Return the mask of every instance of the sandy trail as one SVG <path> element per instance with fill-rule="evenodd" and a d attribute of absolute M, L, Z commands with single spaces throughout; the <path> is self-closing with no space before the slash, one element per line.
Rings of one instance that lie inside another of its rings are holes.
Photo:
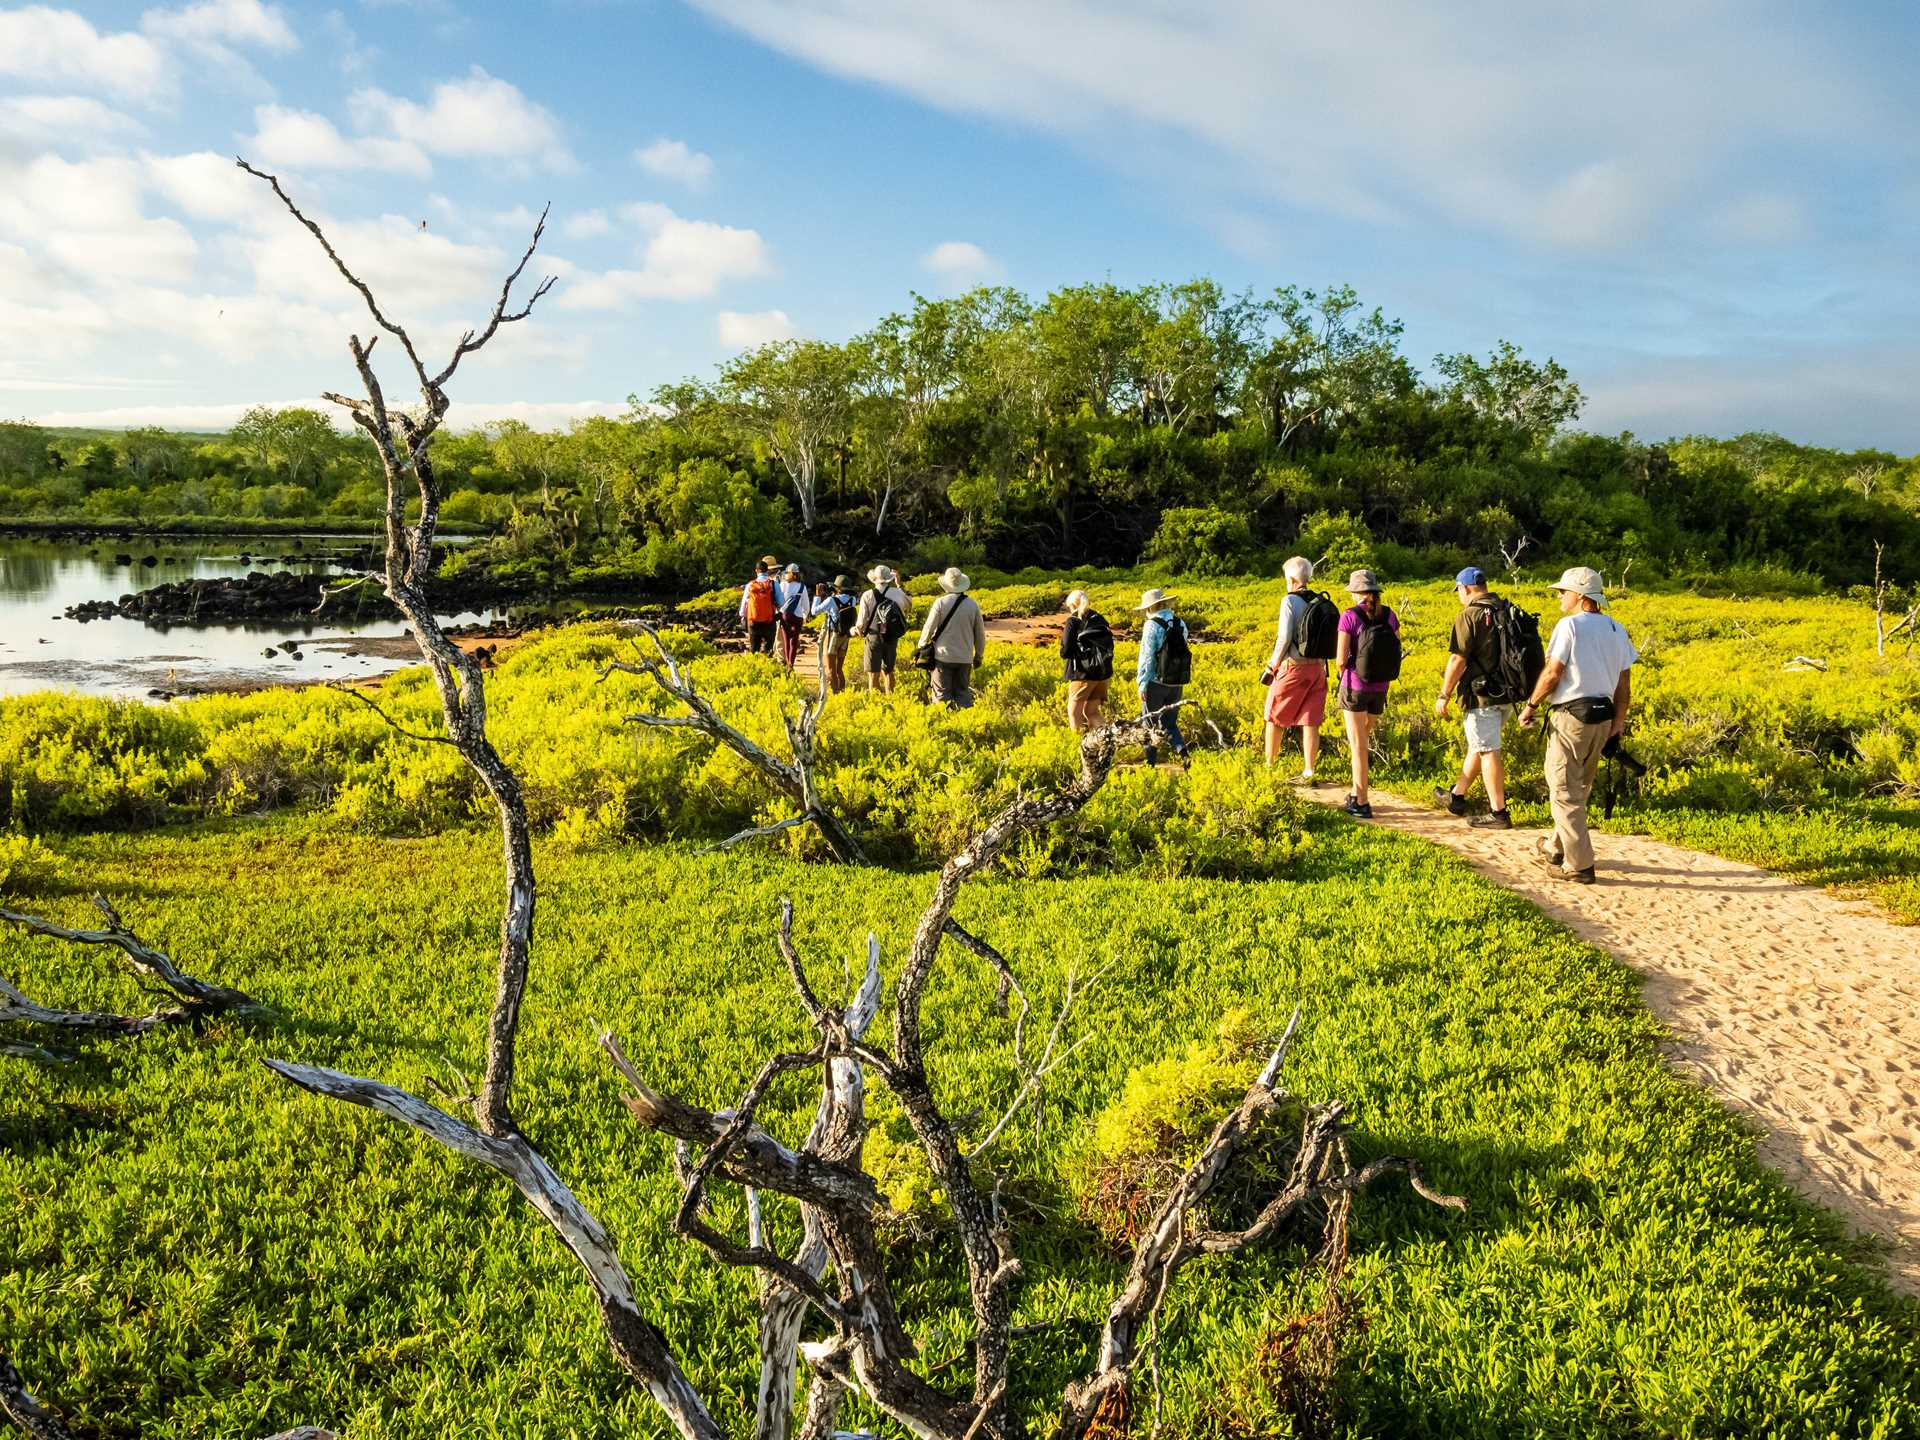
<path fill-rule="evenodd" d="M 1920 1295 L 1920 929 L 1897 926 L 1869 908 L 1743 864 L 1636 836 L 1597 836 L 1599 884 L 1583 886 L 1552 880 L 1536 858 L 1542 830 L 1480 831 L 1451 816 L 1375 791 L 1373 822 L 1446 845 L 1494 881 L 1525 896 L 1552 917 L 1642 974 L 1647 1005 L 1671 1033 L 1673 1060 L 1760 1129 L 1759 1155 L 1800 1193 L 1837 1211 L 1859 1230 L 1888 1244 L 1888 1272 L 1897 1289 Z M 1345 792 L 1332 784 L 1303 793 L 1338 805 Z"/>

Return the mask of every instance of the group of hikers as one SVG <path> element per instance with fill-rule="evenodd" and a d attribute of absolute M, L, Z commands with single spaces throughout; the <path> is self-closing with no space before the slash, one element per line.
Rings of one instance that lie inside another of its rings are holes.
<path fill-rule="evenodd" d="M 1532 613 L 1491 591 L 1485 571 L 1470 565 L 1454 577 L 1459 602 L 1433 715 L 1443 721 L 1458 701 L 1467 750 L 1458 779 L 1434 792 L 1449 814 L 1466 818 L 1472 786 L 1482 783 L 1490 808 L 1467 821 L 1476 828 L 1511 829 L 1502 738 L 1509 718 L 1528 729 L 1547 711 L 1546 775 L 1554 831 L 1541 842 L 1542 860 L 1557 878 L 1592 884 L 1596 874 L 1586 811 L 1602 759 L 1616 751 L 1627 722 L 1636 650 L 1623 627 L 1610 617 L 1600 573 L 1584 566 L 1567 569 L 1553 587 L 1562 615 L 1544 645 Z M 1312 586 L 1314 564 L 1296 555 L 1283 564 L 1288 589 L 1279 607 L 1274 645 L 1263 671 L 1266 760 L 1275 764 L 1287 730 L 1299 732 L 1303 766 L 1291 783 L 1315 786 L 1331 674 L 1348 744 L 1351 784 L 1343 806 L 1350 816 L 1371 820 L 1370 761 L 1374 735 L 1403 664 L 1399 615 L 1383 601 L 1381 581 L 1371 568 L 1354 569 L 1345 585 L 1352 602 L 1344 611 Z M 740 613 L 752 651 L 774 653 L 792 671 L 804 624 L 819 615 L 825 683 L 836 693 L 846 688 L 845 660 L 853 637 L 863 637 L 867 687 L 890 694 L 913 605 L 896 572 L 882 563 L 869 571 L 864 592 L 845 574 L 809 590 L 796 564 L 784 568 L 769 555 L 743 591 Z M 1140 715 L 1184 769 L 1190 760 L 1178 717 L 1193 670 L 1192 640 L 1171 593 L 1153 587 L 1132 610 L 1141 617 L 1135 679 Z M 985 656 L 986 623 L 967 574 L 950 566 L 922 625 L 911 660 L 930 674 L 930 703 L 961 709 L 973 704 L 972 674 Z M 1065 597 L 1066 621 L 1059 645 L 1067 688 L 1067 722 L 1078 733 L 1107 725 L 1115 667 L 1115 635 L 1083 589 Z M 1159 744 L 1148 743 L 1145 761 L 1157 764 Z"/>

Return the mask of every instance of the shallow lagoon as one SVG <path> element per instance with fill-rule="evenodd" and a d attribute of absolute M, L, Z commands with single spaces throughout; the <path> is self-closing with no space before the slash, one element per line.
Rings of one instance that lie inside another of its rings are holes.
<path fill-rule="evenodd" d="M 357 621 L 316 616 L 312 621 L 155 626 L 124 618 L 80 622 L 63 618 L 66 608 L 86 601 L 109 600 L 170 581 L 240 577 L 253 570 L 344 573 L 341 557 L 367 542 L 344 536 L 275 534 L 230 536 L 61 538 L 0 535 L 0 696 L 53 688 L 119 696 L 249 687 L 271 683 L 348 679 L 378 674 L 417 660 L 398 615 Z M 493 612 L 469 612 L 442 617 L 451 623 L 491 621 Z M 292 658 L 277 646 L 297 638 L 302 658 Z M 116 563 L 116 555 L 132 555 L 132 566 Z"/>

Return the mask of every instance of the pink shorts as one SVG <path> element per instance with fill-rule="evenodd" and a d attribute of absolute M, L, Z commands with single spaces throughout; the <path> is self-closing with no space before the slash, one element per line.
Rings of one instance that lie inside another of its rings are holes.
<path fill-rule="evenodd" d="M 1320 726 L 1324 719 L 1327 700 L 1327 666 L 1321 661 L 1296 662 L 1282 668 L 1270 686 L 1265 707 L 1268 722 L 1282 728 L 1293 728 L 1305 725 Z"/>

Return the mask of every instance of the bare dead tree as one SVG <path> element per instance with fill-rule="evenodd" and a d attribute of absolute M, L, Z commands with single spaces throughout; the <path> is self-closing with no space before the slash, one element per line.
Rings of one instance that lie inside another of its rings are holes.
<path fill-rule="evenodd" d="M 1871 499 L 1877 485 L 1886 472 L 1887 467 L 1882 463 L 1870 463 L 1859 464 L 1848 475 L 1848 482 L 1861 493 L 1864 499 Z"/>
<path fill-rule="evenodd" d="M 304 214 L 275 177 L 237 158 L 239 168 L 268 184 L 292 217 L 311 233 L 342 278 L 361 296 L 374 323 L 400 346 L 419 385 L 420 410 L 391 409 L 371 359 L 379 336 L 349 336 L 348 347 L 364 391 L 358 398 L 327 391 L 322 397 L 345 409 L 372 441 L 381 460 L 386 486 L 384 591 L 405 617 L 430 669 L 441 704 L 447 737 L 493 797 L 502 837 L 508 894 L 502 923 L 494 1011 L 489 1025 L 485 1071 L 473 1106 L 482 1133 L 498 1140 L 515 1134 L 511 1098 L 519 1009 L 525 989 L 536 897 L 529 827 L 518 778 L 501 758 L 486 733 L 486 699 L 481 660 L 461 651 L 441 628 L 426 595 L 442 493 L 430 456 L 430 443 L 451 405 L 446 388 L 465 356 L 481 350 L 505 325 L 523 320 L 554 283 L 552 276 L 542 280 L 519 308 L 512 310 L 512 293 L 542 238 L 547 212 L 544 208 L 520 261 L 507 276 L 484 327 L 464 332 L 443 368 L 431 372 L 407 330 L 384 312 L 369 286 L 352 271 L 316 222 Z M 405 509 L 414 497 L 420 506 L 418 522 L 409 528 Z"/>
<path fill-rule="evenodd" d="M 1920 634 L 1920 593 L 1915 594 L 1913 605 L 1889 627 L 1887 623 L 1888 602 L 1896 593 L 1892 584 L 1883 574 L 1883 542 L 1876 541 L 1874 546 L 1875 562 L 1871 598 L 1874 612 L 1876 656 L 1884 657 L 1888 643 L 1905 632 L 1910 648 L 1915 636 Z"/>
<path fill-rule="evenodd" d="M 755 1440 L 782 1440 L 790 1427 L 792 1380 L 802 1360 L 811 1373 L 802 1440 L 831 1440 L 845 1395 L 856 1391 L 923 1440 L 1020 1440 L 1022 1423 L 1009 1404 L 1013 1294 L 1021 1273 L 997 1194 L 978 1184 L 956 1126 L 935 1099 L 920 1012 L 945 937 L 992 958 L 1005 990 L 1016 983 L 1003 956 L 953 926 L 951 912 L 964 881 L 988 869 L 1017 837 L 1076 813 L 1104 784 L 1120 745 L 1150 738 L 1148 722 L 1125 722 L 1082 739 L 1078 776 L 1056 790 L 1010 803 L 942 868 L 895 980 L 892 1049 L 883 1051 L 864 1038 L 879 994 L 879 946 L 870 940 L 866 980 L 844 1008 L 821 1002 L 791 937 L 791 910 L 783 910 L 779 942 L 796 994 L 818 1037 L 812 1047 L 767 1059 L 731 1112 L 712 1112 L 649 1088 L 608 1031 L 601 1044 L 632 1089 L 627 1106 L 643 1124 L 688 1146 L 674 1228 L 723 1263 L 751 1268 L 761 1277 L 762 1367 Z M 408 618 L 440 692 L 447 737 L 486 784 L 499 812 L 507 886 L 496 990 L 487 1025 L 487 1068 L 470 1124 L 398 1087 L 317 1067 L 266 1061 L 275 1072 L 309 1091 L 379 1112 L 510 1179 L 583 1265 L 614 1357 L 687 1440 L 718 1440 L 722 1430 L 642 1309 L 636 1283 L 606 1231 L 519 1130 L 511 1110 L 514 1052 L 527 977 L 535 882 L 519 781 L 488 741 L 482 674 L 439 630 L 424 593 L 439 497 L 426 444 L 448 409 L 444 386 L 462 358 L 528 312 L 548 286 L 510 313 L 510 292 L 540 239 L 544 218 L 481 333 L 468 332 L 443 370 L 429 374 L 412 342 L 274 179 L 243 162 L 314 236 L 381 328 L 400 343 L 421 385 L 423 412 L 389 411 L 369 358 L 375 340 L 349 342 L 366 396 L 333 396 L 375 440 L 387 477 L 385 590 Z M 942 1391 L 911 1366 L 916 1350 L 892 1294 L 878 1235 L 879 1191 L 859 1161 L 865 1126 L 860 1087 L 870 1071 L 898 1100 L 944 1193 L 964 1257 L 974 1320 L 972 1393 Z M 1203 1154 L 1197 1178 L 1181 1182 L 1151 1239 L 1157 1298 L 1141 1306 L 1129 1286 L 1111 1312 L 1099 1366 L 1067 1399 L 1124 1389 L 1135 1358 L 1136 1317 L 1152 1319 L 1177 1267 L 1196 1253 L 1231 1253 L 1266 1238 L 1295 1207 L 1412 1162 L 1384 1161 L 1340 1175 L 1321 1157 L 1238 1237 L 1190 1229 L 1192 1217 L 1271 1094 L 1279 1053 Z M 817 709 L 788 724 L 792 763 L 759 751 L 716 715 L 653 634 L 656 654 L 611 667 L 649 675 L 690 712 L 639 721 L 698 730 L 763 756 L 753 762 L 831 839 L 837 824 L 815 801 L 810 770 Z M 756 1111 L 780 1077 L 817 1067 L 823 1070 L 821 1097 L 808 1138 L 795 1150 L 757 1124 Z M 715 1181 L 747 1186 L 749 1227 L 744 1245 L 712 1228 L 702 1202 Z M 766 1244 L 765 1197 L 782 1195 L 800 1206 L 804 1240 L 791 1258 Z M 830 1330 L 826 1338 L 803 1342 L 795 1318 L 813 1311 Z M 1339 1138 L 1338 1106 L 1320 1109 L 1321 1151 Z M 404 524 L 409 484 L 422 504 L 417 526 Z M 848 860 L 860 851 L 840 830 Z"/>
<path fill-rule="evenodd" d="M 1498 547 L 1507 570 L 1510 583 L 1517 587 L 1521 582 L 1520 560 L 1531 544 L 1531 537 L 1522 531 L 1513 541 L 1501 541 Z"/>
<path fill-rule="evenodd" d="M 149 992 L 168 1001 L 142 1016 L 52 1008 L 35 1002 L 4 976 L 0 976 L 0 1024 L 22 1023 L 68 1030 L 138 1035 L 160 1026 L 193 1021 L 224 1013 L 248 1019 L 269 1013 L 268 1008 L 240 990 L 207 983 L 181 970 L 167 954 L 143 941 L 123 924 L 118 914 L 104 897 L 95 895 L 92 902 L 106 919 L 108 929 L 74 930 L 27 913 L 0 908 L 0 918 L 31 933 L 82 946 L 104 946 L 122 951 L 135 975 L 150 983 Z M 7 1042 L 0 1045 L 0 1052 L 42 1060 L 66 1058 L 36 1046 Z"/>
<path fill-rule="evenodd" d="M 795 816 L 768 826 L 749 828 L 713 847 L 722 848 L 810 823 L 815 826 L 837 860 L 855 864 L 868 863 L 864 851 L 833 812 L 821 804 L 812 778 L 816 731 L 829 699 L 824 682 L 813 698 L 801 700 L 792 719 L 782 716 L 792 760 L 781 760 L 721 717 L 651 624 L 637 620 L 633 623 L 652 645 L 651 655 L 636 639 L 632 643 L 634 662 L 611 661 L 598 672 L 600 681 L 617 672 L 648 677 L 687 710 L 682 716 L 643 712 L 625 716 L 627 723 L 647 728 L 691 730 L 724 744 L 746 761 L 797 809 Z"/>

